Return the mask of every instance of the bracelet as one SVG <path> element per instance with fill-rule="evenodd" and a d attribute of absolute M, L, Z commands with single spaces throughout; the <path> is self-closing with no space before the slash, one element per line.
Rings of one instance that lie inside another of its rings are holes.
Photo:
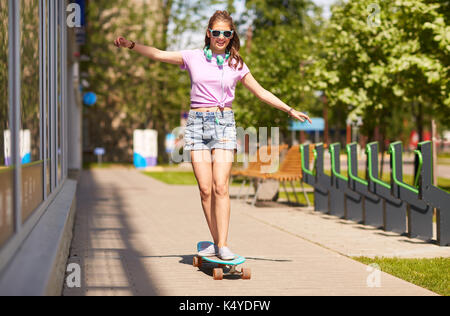
<path fill-rule="evenodd" d="M 135 46 L 135 42 L 131 41 L 132 43 L 130 47 L 129 48 L 131 51 Z"/>
<path fill-rule="evenodd" d="M 292 106 L 288 112 L 288 115 L 291 116 L 291 111 L 295 109 L 292 108 Z"/>

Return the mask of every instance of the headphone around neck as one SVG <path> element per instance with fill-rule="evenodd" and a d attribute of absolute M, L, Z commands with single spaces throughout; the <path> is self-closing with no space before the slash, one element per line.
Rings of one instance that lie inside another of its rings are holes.
<path fill-rule="evenodd" d="M 222 66 L 224 63 L 224 61 L 228 60 L 230 56 L 230 52 L 227 50 L 226 52 L 225 59 L 220 55 L 217 56 L 216 59 L 218 66 Z M 212 54 L 213 56 L 212 50 L 211 50 L 209 45 L 204 48 L 204 53 L 207 59 L 210 61 L 212 60 Z"/>

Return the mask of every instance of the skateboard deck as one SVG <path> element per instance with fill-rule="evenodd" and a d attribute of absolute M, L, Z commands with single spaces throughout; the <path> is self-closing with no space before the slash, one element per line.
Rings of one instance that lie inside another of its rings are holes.
<path fill-rule="evenodd" d="M 240 275 L 244 279 L 251 279 L 251 270 L 248 268 L 242 268 L 240 272 L 236 269 L 239 265 L 243 264 L 247 260 L 243 257 L 238 255 L 232 260 L 223 260 L 215 256 L 209 257 L 196 255 L 198 256 L 194 256 L 193 263 L 193 267 L 201 267 L 203 262 L 207 262 L 220 265 L 218 268 L 214 268 L 213 273 L 213 278 L 216 280 L 222 280 L 224 275 Z M 214 243 L 207 241 L 202 241 L 197 244 L 197 250 L 198 252 Z M 227 268 L 229 271 L 225 273 L 224 272 L 223 268 Z"/>

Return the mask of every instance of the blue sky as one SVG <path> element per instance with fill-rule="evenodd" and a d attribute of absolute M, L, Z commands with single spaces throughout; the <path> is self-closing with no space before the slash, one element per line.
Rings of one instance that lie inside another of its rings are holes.
<path fill-rule="evenodd" d="M 203 46 L 204 37 L 204 33 L 194 32 L 186 32 L 180 40 L 176 42 L 169 46 L 169 50 L 173 50 L 190 49 L 199 48 Z M 337 0 L 312 0 L 317 5 L 324 7 L 324 16 L 328 18 L 330 14 L 329 7 Z M 244 10 L 245 12 L 245 0 L 235 0 L 236 13 L 232 18 L 237 19 Z M 216 10 L 222 10 L 225 8 L 222 6 L 213 6 L 211 9 L 212 13 Z M 170 24 L 169 27 L 170 30 Z"/>

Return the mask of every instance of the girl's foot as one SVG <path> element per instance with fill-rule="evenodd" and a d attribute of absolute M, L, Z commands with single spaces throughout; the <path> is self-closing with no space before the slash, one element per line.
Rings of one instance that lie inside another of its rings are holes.
<path fill-rule="evenodd" d="M 218 257 L 223 260 L 233 260 L 236 256 L 232 253 L 228 247 L 220 247 L 219 250 Z"/>
<path fill-rule="evenodd" d="M 198 252 L 198 255 L 201 256 L 207 257 L 216 256 L 218 252 L 218 247 L 216 245 L 212 244 L 210 245 L 204 249 Z"/>

